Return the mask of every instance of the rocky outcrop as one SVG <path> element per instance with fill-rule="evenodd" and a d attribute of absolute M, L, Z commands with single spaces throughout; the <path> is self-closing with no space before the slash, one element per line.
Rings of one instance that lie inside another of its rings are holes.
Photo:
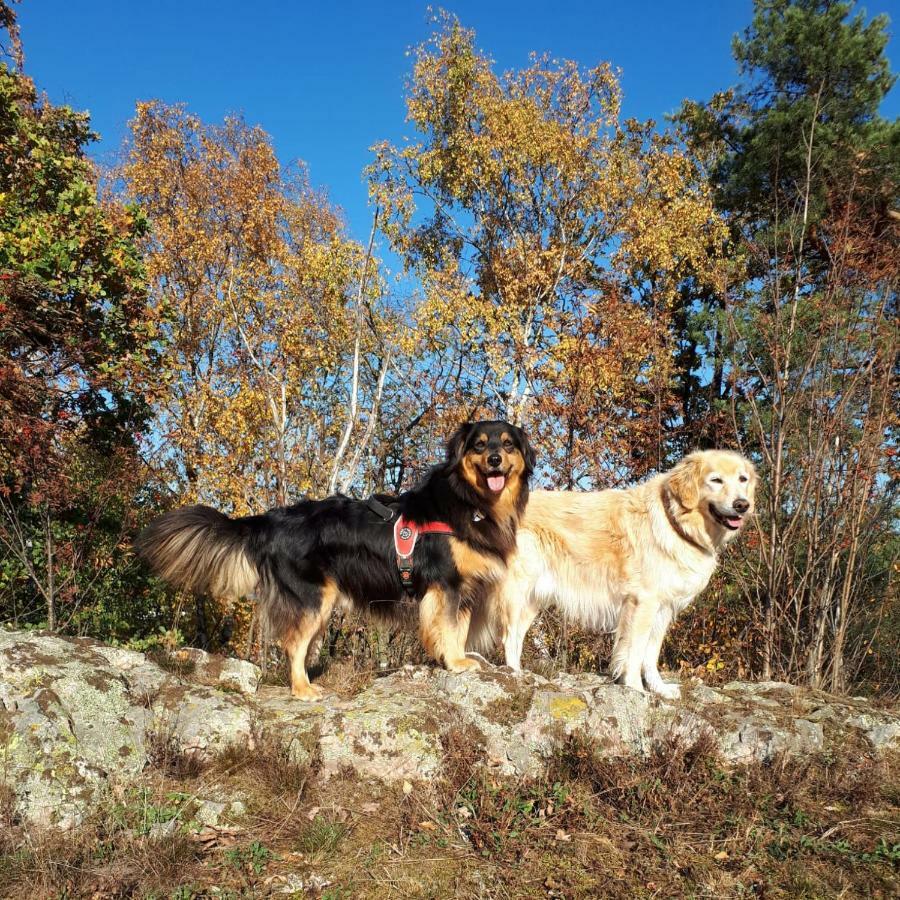
<path fill-rule="evenodd" d="M 426 667 L 409 667 L 381 678 L 349 700 L 331 696 L 311 705 L 292 700 L 284 688 L 259 687 L 259 671 L 248 662 L 218 659 L 194 650 L 175 660 L 177 674 L 150 661 L 145 655 L 87 640 L 0 630 L 0 773 L 11 814 L 24 821 L 66 827 L 77 823 L 107 790 L 141 776 L 161 741 L 181 752 L 212 754 L 232 744 L 276 738 L 299 759 L 315 754 L 322 779 L 349 768 L 365 779 L 425 781 L 441 773 L 445 734 L 460 725 L 479 742 L 486 764 L 505 774 L 536 774 L 563 735 L 581 731 L 605 754 L 646 753 L 655 742 L 676 735 L 690 743 L 705 735 L 715 741 L 724 760 L 736 763 L 768 758 L 777 754 L 798 755 L 855 747 L 872 753 L 900 749 L 900 716 L 896 711 L 876 710 L 862 698 L 840 698 L 779 683 L 731 683 L 715 689 L 698 682 L 685 685 L 681 701 L 666 701 L 611 684 L 607 678 L 591 674 L 561 674 L 552 680 L 502 669 L 457 675 Z"/>

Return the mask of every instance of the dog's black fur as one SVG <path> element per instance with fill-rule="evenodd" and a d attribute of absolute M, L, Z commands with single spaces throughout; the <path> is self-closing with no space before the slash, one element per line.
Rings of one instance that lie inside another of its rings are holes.
<path fill-rule="evenodd" d="M 308 645 L 325 626 L 335 599 L 345 599 L 357 608 L 387 616 L 403 608 L 404 594 L 393 544 L 393 520 L 386 522 L 364 502 L 339 495 L 319 501 L 306 500 L 262 514 L 232 519 L 206 506 L 192 506 L 166 513 L 141 533 L 136 545 L 141 555 L 166 579 L 183 588 L 235 596 L 254 592 L 274 632 L 292 656 L 306 653 Z M 516 526 L 528 500 L 528 482 L 536 460 L 524 431 L 503 421 L 466 423 L 448 441 L 446 461 L 434 467 L 417 486 L 397 496 L 380 495 L 375 499 L 412 522 L 442 521 L 452 526 L 454 537 L 437 534 L 420 535 L 413 558 L 413 598 L 420 603 L 428 591 L 440 599 L 435 610 L 430 602 L 427 615 L 442 621 L 422 622 L 423 630 L 451 633 L 466 610 L 481 602 L 515 545 Z M 315 695 L 297 661 L 292 659 L 292 681 L 295 695 L 307 698 Z M 444 641 L 431 639 L 429 649 L 435 656 L 448 656 Z M 492 491 L 486 479 L 504 475 L 502 491 Z"/>

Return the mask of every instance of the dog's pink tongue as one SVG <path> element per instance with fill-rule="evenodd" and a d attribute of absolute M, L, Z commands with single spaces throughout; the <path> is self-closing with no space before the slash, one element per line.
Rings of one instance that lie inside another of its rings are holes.
<path fill-rule="evenodd" d="M 739 516 L 735 517 L 727 517 L 726 520 L 730 527 L 735 528 L 740 527 L 742 521 L 742 517 Z"/>
<path fill-rule="evenodd" d="M 491 491 L 496 492 L 501 492 L 505 485 L 505 476 L 501 475 L 495 475 L 487 477 L 487 482 Z"/>

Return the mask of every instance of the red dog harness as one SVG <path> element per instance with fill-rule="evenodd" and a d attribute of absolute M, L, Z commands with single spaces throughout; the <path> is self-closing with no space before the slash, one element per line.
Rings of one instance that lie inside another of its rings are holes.
<path fill-rule="evenodd" d="M 413 577 L 413 554 L 419 535 L 432 533 L 453 535 L 454 531 L 448 523 L 437 521 L 418 523 L 411 522 L 401 515 L 395 520 L 393 532 L 396 560 L 404 591 L 410 596 L 414 594 Z M 370 509 L 386 522 L 394 518 L 397 513 L 371 496 L 366 502 Z"/>
<path fill-rule="evenodd" d="M 400 516 L 394 524 L 394 544 L 401 581 L 406 592 L 412 595 L 413 591 L 412 573 L 413 569 L 413 553 L 419 534 L 435 533 L 453 535 L 453 530 L 447 523 L 436 521 L 421 523 L 413 523 Z"/>

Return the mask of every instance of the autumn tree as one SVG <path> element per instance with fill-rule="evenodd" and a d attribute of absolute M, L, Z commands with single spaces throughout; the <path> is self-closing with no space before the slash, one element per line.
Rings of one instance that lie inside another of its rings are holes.
<path fill-rule="evenodd" d="M 537 57 L 523 70 L 497 75 L 489 58 L 476 49 L 474 34 L 445 15 L 435 36 L 417 49 L 407 95 L 408 118 L 417 135 L 401 146 L 379 145 L 369 171 L 373 196 L 384 211 L 384 231 L 421 287 L 415 322 L 423 338 L 418 356 L 447 373 L 436 405 L 451 417 L 483 408 L 529 425 L 539 438 L 545 469 L 555 482 L 568 486 L 615 481 L 661 463 L 667 449 L 667 430 L 678 425 L 678 405 L 673 392 L 671 310 L 680 284 L 690 273 L 698 285 L 715 282 L 722 228 L 691 159 L 646 123 L 620 120 L 620 90 L 614 71 L 605 63 L 585 71 L 576 64 Z"/>
<path fill-rule="evenodd" d="M 31 78 L 0 63 L 0 436 L 0 594 L 5 610 L 19 622 L 44 621 L 50 628 L 67 627 L 95 603 L 104 572 L 125 572 L 130 557 L 122 539 L 133 513 L 132 501 L 141 479 L 134 434 L 147 421 L 140 385 L 153 360 L 148 344 L 144 271 L 136 244 L 145 222 L 136 209 L 98 201 L 96 172 L 83 154 L 93 136 L 87 115 L 40 99 Z M 0 9 L 20 68 L 22 56 L 10 7 Z"/>
<path fill-rule="evenodd" d="M 121 176 L 127 196 L 141 205 L 151 224 L 145 252 L 157 326 L 166 346 L 152 400 L 156 412 L 155 449 L 180 500 L 204 501 L 241 515 L 292 502 L 304 494 L 318 496 L 349 487 L 364 469 L 392 348 L 391 316 L 382 300 L 383 287 L 371 246 L 365 250 L 346 236 L 339 213 L 310 185 L 304 168 L 282 169 L 266 133 L 233 116 L 218 126 L 207 125 L 181 107 L 139 103 Z"/>
<path fill-rule="evenodd" d="M 157 315 L 168 345 L 155 401 L 164 449 L 187 496 L 209 500 L 239 512 L 264 509 L 302 493 L 322 494 L 327 489 L 348 400 L 353 348 L 359 332 L 363 408 L 370 405 L 380 369 L 379 279 L 371 255 L 346 237 L 339 214 L 310 184 L 302 167 L 284 172 L 264 131 L 233 117 L 220 126 L 208 126 L 182 108 L 147 102 L 138 106 L 123 174 L 127 194 L 141 204 L 152 224 L 147 260 Z"/>
<path fill-rule="evenodd" d="M 682 374 L 699 384 L 704 370 L 719 372 L 713 400 L 730 399 L 736 432 L 762 464 L 764 486 L 758 535 L 746 544 L 743 565 L 738 572 L 761 634 L 759 665 L 764 677 L 804 678 L 814 685 L 843 690 L 865 658 L 889 597 L 896 541 L 891 532 L 897 484 L 892 458 L 895 432 L 898 274 L 896 188 L 900 171 L 900 124 L 879 117 L 879 104 L 894 80 L 884 55 L 886 19 L 851 16 L 852 4 L 827 0 L 777 0 L 756 3 L 753 22 L 733 48 L 743 74 L 742 84 L 704 104 L 686 103 L 679 116 L 690 144 L 714 174 L 717 202 L 730 223 L 735 266 L 726 291 L 690 310 L 686 325 L 698 337 L 692 372 Z"/>
<path fill-rule="evenodd" d="M 0 32 L 5 32 L 3 42 L 0 46 L 0 58 L 5 57 L 9 59 L 16 71 L 21 72 L 24 67 L 24 55 L 18 25 L 17 17 L 12 7 L 19 0 L 0 0 Z"/>

